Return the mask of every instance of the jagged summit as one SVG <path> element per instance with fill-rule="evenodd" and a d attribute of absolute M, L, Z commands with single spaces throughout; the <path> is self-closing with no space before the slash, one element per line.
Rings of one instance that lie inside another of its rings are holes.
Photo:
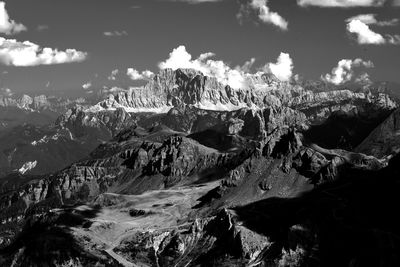
<path fill-rule="evenodd" d="M 105 99 L 86 111 L 93 112 L 104 110 L 114 110 L 118 108 L 123 108 L 128 112 L 146 112 L 167 113 L 172 107 L 185 106 L 192 106 L 202 109 L 220 111 L 231 111 L 243 108 L 263 108 L 269 106 L 286 106 L 294 108 L 302 108 L 312 106 L 317 106 L 328 103 L 337 103 L 353 101 L 380 102 L 384 105 L 395 107 L 394 101 L 382 94 L 372 94 L 368 92 L 355 92 L 348 90 L 314 90 L 308 83 L 306 87 L 301 83 L 280 81 L 271 74 L 259 73 L 247 76 L 242 89 L 234 89 L 227 85 L 220 83 L 216 77 L 209 77 L 196 70 L 186 69 L 179 69 L 175 71 L 171 69 L 166 69 L 161 71 L 143 87 L 133 87 L 110 95 Z"/>
<path fill-rule="evenodd" d="M 74 100 L 66 99 L 59 97 L 42 95 L 32 96 L 25 94 L 19 97 L 0 95 L 0 107 L 5 108 L 14 107 L 22 110 L 39 112 L 41 111 L 64 112 L 71 106 L 77 104 L 83 104 L 85 101 L 82 97 Z"/>

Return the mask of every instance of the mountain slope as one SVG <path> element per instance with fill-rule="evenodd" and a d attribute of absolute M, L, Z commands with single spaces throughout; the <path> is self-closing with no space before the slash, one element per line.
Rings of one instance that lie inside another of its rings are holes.
<path fill-rule="evenodd" d="M 400 110 L 398 108 L 383 122 L 373 131 L 369 135 L 356 149 L 357 152 L 373 155 L 380 158 L 385 156 L 392 155 L 399 153 L 400 149 Z"/>

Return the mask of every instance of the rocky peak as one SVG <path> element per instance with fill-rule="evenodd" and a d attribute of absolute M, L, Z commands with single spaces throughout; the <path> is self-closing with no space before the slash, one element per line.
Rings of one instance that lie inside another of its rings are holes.
<path fill-rule="evenodd" d="M 281 82 L 271 75 L 259 73 L 247 76 L 244 87 L 240 89 L 234 89 L 219 82 L 216 77 L 209 77 L 196 70 L 186 69 L 166 69 L 161 71 L 143 87 L 132 87 L 127 90 L 123 90 L 111 95 L 105 100 L 96 105 L 96 110 L 123 108 L 129 112 L 150 112 L 165 113 L 173 107 L 192 106 L 207 110 L 224 111 L 230 111 L 245 108 L 257 108 L 285 106 L 301 110 L 307 110 L 334 106 L 335 109 L 340 109 L 343 105 L 354 106 L 357 102 L 372 103 L 381 108 L 392 109 L 398 105 L 387 95 L 378 93 L 356 92 L 349 90 L 339 90 L 335 88 L 323 91 L 319 88 L 314 88 L 309 85 L 305 87 L 300 83 Z"/>

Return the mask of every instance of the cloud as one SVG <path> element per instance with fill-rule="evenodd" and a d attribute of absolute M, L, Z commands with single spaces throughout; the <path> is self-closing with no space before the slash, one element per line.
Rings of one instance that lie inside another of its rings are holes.
<path fill-rule="evenodd" d="M 246 80 L 249 75 L 252 75 L 249 72 L 251 67 L 254 63 L 256 59 L 251 59 L 242 66 L 239 66 L 232 68 L 223 61 L 210 59 L 216 55 L 210 52 L 201 54 L 198 58 L 193 59 L 191 54 L 187 52 L 185 46 L 181 45 L 173 50 L 165 61 L 159 63 L 159 69 L 165 69 L 169 68 L 175 70 L 180 68 L 187 69 L 193 69 L 201 72 L 207 76 L 214 77 L 221 83 L 226 84 L 235 89 L 246 87 Z M 267 64 L 268 69 L 264 67 L 265 71 L 273 73 L 279 78 L 285 81 L 291 76 L 293 67 L 292 62 L 288 54 L 282 53 L 279 57 L 277 63 Z"/>
<path fill-rule="evenodd" d="M 293 71 L 293 61 L 290 56 L 289 54 L 281 52 L 278 58 L 276 63 L 269 63 L 264 66 L 263 70 L 268 73 L 272 73 L 274 75 L 279 79 L 282 81 L 288 81 L 292 77 Z"/>
<path fill-rule="evenodd" d="M 376 14 L 360 14 L 347 19 L 346 22 L 348 22 L 348 23 L 355 20 L 358 20 L 365 24 L 369 25 L 386 26 L 395 26 L 399 23 L 399 19 L 396 18 L 388 20 L 380 21 L 379 22 L 376 18 Z"/>
<path fill-rule="evenodd" d="M 356 83 L 361 85 L 368 86 L 372 84 L 374 82 L 372 82 L 368 73 L 363 73 L 359 75 L 355 80 Z"/>
<path fill-rule="evenodd" d="M 11 89 L 7 88 L 0 88 L 0 95 L 3 95 L 7 97 L 12 96 L 14 94 Z"/>
<path fill-rule="evenodd" d="M 1 1 L 0 2 L 0 33 L 3 33 L 7 35 L 12 35 L 17 34 L 23 31 L 25 31 L 28 29 L 23 24 L 15 22 L 15 21 L 10 19 L 7 11 L 5 7 L 5 2 Z"/>
<path fill-rule="evenodd" d="M 59 64 L 76 62 L 80 62 L 84 61 L 88 57 L 86 52 L 77 51 L 76 49 L 67 49 L 64 51 L 60 51 L 57 49 L 47 48 L 42 48 L 38 45 L 29 41 L 20 42 L 14 39 L 7 39 L 0 37 L 0 63 L 9 66 L 21 66 L 25 67 L 30 66 Z"/>
<path fill-rule="evenodd" d="M 348 22 L 347 26 L 347 30 L 348 32 L 356 35 L 357 37 L 357 42 L 360 44 L 385 44 L 386 42 L 385 38 L 380 34 L 373 31 L 372 31 L 368 25 L 359 20 L 356 19 L 349 22 Z"/>
<path fill-rule="evenodd" d="M 327 7 L 338 7 L 342 8 L 359 7 L 376 7 L 383 6 L 386 0 L 297 0 L 297 4 L 300 6 L 304 7 L 308 6 Z"/>
<path fill-rule="evenodd" d="M 397 35 L 386 35 L 386 42 L 390 44 L 396 45 L 400 45 L 400 35 L 396 34 Z"/>
<path fill-rule="evenodd" d="M 36 30 L 40 32 L 43 31 L 50 29 L 49 28 L 49 26 L 47 25 L 38 25 L 36 29 L 38 29 Z"/>
<path fill-rule="evenodd" d="M 128 36 L 128 35 L 127 31 L 123 30 L 124 31 L 109 31 L 103 32 L 103 35 L 109 37 L 117 37 Z"/>
<path fill-rule="evenodd" d="M 109 75 L 107 79 L 111 81 L 112 80 L 116 80 L 116 76 L 118 75 L 119 71 L 118 69 L 114 69 L 116 70 L 112 70 L 110 75 Z"/>
<path fill-rule="evenodd" d="M 252 67 L 254 64 L 256 60 L 255 58 L 251 58 L 251 59 L 247 61 L 241 66 L 237 66 L 236 69 L 242 71 L 246 73 L 250 72 Z"/>
<path fill-rule="evenodd" d="M 86 90 L 92 87 L 92 83 L 90 82 L 88 82 L 84 84 L 83 83 L 82 87 L 85 91 Z"/>
<path fill-rule="evenodd" d="M 247 16 L 250 11 L 250 10 L 255 11 L 257 15 L 259 20 L 264 23 L 269 24 L 276 26 L 282 30 L 287 30 L 288 28 L 288 22 L 280 15 L 276 12 L 271 11 L 267 4 L 268 4 L 268 0 L 250 0 L 250 2 L 241 5 L 240 10 L 237 16 L 240 21 L 243 17 Z"/>
<path fill-rule="evenodd" d="M 321 79 L 327 82 L 337 85 L 339 85 L 349 81 L 353 78 L 354 74 L 354 68 L 359 67 L 369 68 L 373 68 L 374 66 L 373 62 L 371 61 L 365 61 L 360 58 L 358 58 L 353 60 L 349 59 L 343 59 L 339 61 L 337 66 L 336 67 L 332 69 L 331 74 L 327 74 L 323 76 L 321 76 Z"/>
<path fill-rule="evenodd" d="M 143 80 L 152 78 L 154 75 L 154 73 L 148 70 L 142 71 L 141 73 L 135 69 L 133 68 L 128 68 L 127 71 L 127 77 L 128 75 L 131 80 Z"/>
<path fill-rule="evenodd" d="M 396 20 L 380 22 L 376 20 L 374 15 L 368 14 L 366 15 L 361 15 L 354 17 L 350 18 L 346 20 L 347 24 L 346 28 L 349 33 L 355 35 L 357 40 L 358 44 L 371 44 L 376 45 L 389 44 L 393 44 L 397 45 L 400 44 L 400 35 L 391 35 L 387 34 L 384 36 L 378 33 L 371 30 L 369 26 L 371 24 L 375 24 L 377 25 L 382 24 L 379 26 L 385 26 L 389 23 L 393 24 Z"/>

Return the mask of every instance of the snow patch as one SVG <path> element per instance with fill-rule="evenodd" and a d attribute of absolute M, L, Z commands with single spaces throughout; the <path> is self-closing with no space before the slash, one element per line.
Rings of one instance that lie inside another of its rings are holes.
<path fill-rule="evenodd" d="M 37 164 L 37 161 L 32 161 L 34 162 L 27 162 L 24 164 L 23 165 L 18 171 L 19 173 L 23 175 L 24 174 L 29 171 L 35 168 Z"/>

